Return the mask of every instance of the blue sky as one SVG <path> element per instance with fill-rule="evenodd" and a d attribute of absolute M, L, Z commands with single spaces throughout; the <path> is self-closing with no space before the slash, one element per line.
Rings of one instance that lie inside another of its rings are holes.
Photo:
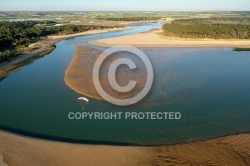
<path fill-rule="evenodd" d="M 60 10 L 62 11 L 67 10 L 90 11 L 96 11 L 100 10 L 111 11 L 172 11 L 211 11 L 224 10 L 224 11 L 228 10 L 249 11 L 250 9 L 250 0 L 149 0 L 93 0 L 89 1 L 83 0 L 39 0 L 0 0 L 0 11 L 17 10 L 33 10 L 31 11 L 37 10 L 41 11 L 46 10 L 46 11 L 55 10 Z"/>

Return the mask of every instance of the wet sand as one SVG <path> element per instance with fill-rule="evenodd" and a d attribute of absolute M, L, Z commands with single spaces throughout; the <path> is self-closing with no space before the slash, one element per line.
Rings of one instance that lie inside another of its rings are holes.
<path fill-rule="evenodd" d="M 105 165 L 114 166 L 127 166 L 125 165 L 134 166 L 151 166 L 174 165 L 182 166 L 191 165 L 207 166 L 208 165 L 229 165 L 234 166 L 238 165 L 242 166 L 246 166 L 250 164 L 250 134 L 244 134 L 220 138 L 207 141 L 188 144 L 184 144 L 168 146 L 148 147 L 131 147 L 96 145 L 90 145 L 76 144 L 57 142 L 38 139 L 21 136 L 0 131 L 0 165 L 44 165 L 63 166 L 69 165 L 80 166 L 84 165 L 93 166 L 107 166 Z"/>
<path fill-rule="evenodd" d="M 102 99 L 97 92 L 93 82 L 92 72 L 94 66 L 94 62 L 96 62 L 97 58 L 101 53 L 100 50 L 85 46 L 76 46 L 75 54 L 71 62 L 66 70 L 64 79 L 66 84 L 72 89 L 77 92 L 85 96 L 101 100 Z M 144 72 L 143 68 L 139 71 L 134 72 L 130 70 L 127 70 L 126 66 L 121 67 L 117 72 L 121 73 L 117 76 L 117 81 L 121 86 L 125 86 L 129 82 L 131 77 L 137 80 L 137 84 L 133 91 L 126 93 L 120 93 L 116 91 L 110 86 L 108 81 L 107 76 L 109 65 L 111 63 L 117 58 L 121 58 L 127 55 L 123 54 L 119 54 L 112 56 L 112 58 L 105 60 L 106 68 L 105 67 L 101 70 L 100 75 L 100 81 L 102 86 L 105 91 L 109 92 L 110 95 L 120 99 L 124 98 L 128 98 L 136 95 L 141 91 L 144 86 L 144 82 L 146 82 L 146 72 Z"/>
<path fill-rule="evenodd" d="M 68 86 L 75 91 L 86 96 L 97 99 L 101 99 L 94 86 L 92 79 L 92 72 L 94 64 L 93 62 L 97 59 L 97 54 L 98 56 L 101 52 L 101 51 L 89 47 L 79 46 L 75 48 L 75 54 L 73 58 L 65 72 L 65 75 L 64 80 L 67 86 Z"/>
<path fill-rule="evenodd" d="M 101 40 L 91 41 L 88 43 L 95 45 L 108 47 L 116 45 L 132 45 L 138 47 L 172 47 L 170 48 L 178 47 L 176 48 L 185 47 L 194 47 L 192 48 L 201 47 L 229 47 L 236 48 L 234 47 L 241 48 L 250 48 L 250 40 L 238 40 L 234 39 L 226 40 L 204 39 L 193 39 L 179 38 L 162 36 L 160 30 L 156 30 L 152 31 L 149 31 L 149 32 L 126 36 L 113 38 L 105 39 Z"/>

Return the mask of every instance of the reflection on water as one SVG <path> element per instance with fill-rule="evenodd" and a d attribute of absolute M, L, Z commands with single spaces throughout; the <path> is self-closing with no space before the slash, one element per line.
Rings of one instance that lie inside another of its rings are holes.
<path fill-rule="evenodd" d="M 0 124 L 1 128 L 36 136 L 67 141 L 86 142 L 86 140 L 107 142 L 145 144 L 168 144 L 207 139 L 235 133 L 250 131 L 250 59 L 249 52 L 234 52 L 228 48 L 202 48 L 198 49 L 188 48 L 146 48 L 142 49 L 149 57 L 153 64 L 155 72 L 155 78 L 153 87 L 149 95 L 142 101 L 135 105 L 127 107 L 120 107 L 112 105 L 104 101 L 92 100 L 87 109 L 94 112 L 114 111 L 177 111 L 182 113 L 182 120 L 76 120 L 70 121 L 68 118 L 68 112 L 76 112 L 82 110 L 76 100 L 80 96 L 65 85 L 63 80 L 65 71 L 74 53 L 74 43 L 114 36 L 124 35 L 132 33 L 136 33 L 150 29 L 152 27 L 144 26 L 124 32 L 108 33 L 100 35 L 91 35 L 65 40 L 57 44 L 57 48 L 50 54 L 24 67 L 0 82 Z"/>

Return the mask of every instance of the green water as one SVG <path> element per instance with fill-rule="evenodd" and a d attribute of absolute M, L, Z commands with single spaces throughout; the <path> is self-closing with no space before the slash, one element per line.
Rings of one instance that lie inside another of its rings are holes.
<path fill-rule="evenodd" d="M 76 43 L 92 40 L 138 33 L 160 26 L 159 24 L 154 24 L 149 26 L 135 27 L 131 30 L 78 37 L 59 42 L 56 49 L 48 55 L 22 68 L 1 81 L 0 82 L 0 128 L 27 135 L 49 139 L 64 141 L 86 143 L 115 144 L 132 144 L 149 145 L 170 144 L 208 139 L 236 133 L 250 132 L 250 52 L 235 52 L 230 48 L 144 48 L 142 49 L 152 61 L 155 72 L 155 78 L 153 87 L 148 96 L 138 104 L 127 107 L 121 107 L 110 104 L 108 102 L 91 99 L 91 103 L 86 109 L 93 112 L 129 112 L 133 111 L 140 112 L 176 111 L 181 112 L 182 118 L 178 120 L 68 120 L 68 113 L 82 111 L 76 98 L 81 96 L 66 86 L 64 82 L 64 73 L 70 62 L 73 56 Z"/>

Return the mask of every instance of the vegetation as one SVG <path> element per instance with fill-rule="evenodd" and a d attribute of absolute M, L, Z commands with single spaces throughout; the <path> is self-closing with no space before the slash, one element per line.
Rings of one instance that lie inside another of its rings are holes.
<path fill-rule="evenodd" d="M 158 20 L 162 18 L 163 17 L 123 17 L 115 18 L 117 17 L 112 17 L 110 18 L 102 18 L 102 19 L 110 21 L 145 21 Z"/>
<path fill-rule="evenodd" d="M 47 21 L 42 21 L 38 22 L 32 21 L 25 21 L 23 22 L 0 22 L 0 62 L 8 60 L 26 52 L 29 51 L 28 47 L 27 47 L 29 44 L 49 35 L 59 34 L 62 35 L 66 35 L 79 32 L 82 32 L 95 29 L 102 29 L 107 28 L 106 26 L 86 25 L 76 25 L 54 26 L 46 26 L 52 24 L 55 22 Z"/>
<path fill-rule="evenodd" d="M 31 51 L 31 48 L 27 47 L 30 44 L 49 35 L 63 34 L 70 34 L 78 32 L 81 32 L 93 29 L 100 29 L 117 25 L 119 25 L 119 21 L 143 21 L 160 20 L 164 22 L 173 18 L 178 19 L 169 24 L 163 25 L 164 35 L 171 36 L 195 38 L 202 38 L 227 39 L 231 38 L 244 39 L 249 39 L 250 13 L 249 11 L 238 11 L 231 12 L 227 11 L 213 12 L 165 12 L 161 11 L 157 12 L 111 12 L 107 11 L 91 12 L 76 12 L 74 11 L 66 12 L 61 11 L 55 12 L 18 11 L 0 11 L 0 62 L 5 61 L 24 53 Z M 56 28 L 55 24 L 65 24 Z"/>
<path fill-rule="evenodd" d="M 239 51 L 237 52 L 244 51 L 250 51 L 250 48 L 236 48 L 232 51 Z"/>
<path fill-rule="evenodd" d="M 163 27 L 163 34 L 166 36 L 173 36 L 185 38 L 202 38 L 223 39 L 250 39 L 250 18 L 217 18 L 211 18 L 205 19 L 198 18 L 196 19 L 190 19 L 176 20 L 174 21 L 170 24 L 165 24 Z M 238 23 L 242 21 L 242 22 L 245 22 L 241 24 Z M 232 23 L 232 22 L 236 22 L 237 20 L 237 23 Z"/>
<path fill-rule="evenodd" d="M 250 23 L 250 17 L 212 17 L 210 18 L 201 18 L 185 19 L 180 19 L 175 21 L 175 23 L 182 24 L 182 25 L 197 24 L 240 24 L 249 25 Z"/>

